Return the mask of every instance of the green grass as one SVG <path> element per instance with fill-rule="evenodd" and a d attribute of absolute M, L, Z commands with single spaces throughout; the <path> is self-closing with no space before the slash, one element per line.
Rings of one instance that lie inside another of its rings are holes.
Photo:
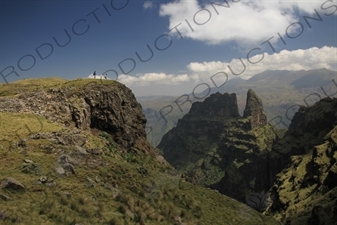
<path fill-rule="evenodd" d="M 65 83 L 67 80 L 60 78 L 28 78 L 30 79 L 26 79 L 20 80 L 6 84 L 0 84 L 0 97 L 5 96 L 14 96 L 18 94 L 25 93 L 32 91 L 38 90 L 53 86 L 59 85 Z"/>
<path fill-rule="evenodd" d="M 82 131 L 87 137 L 86 149 L 96 147 L 103 149 L 103 154 L 98 156 L 94 155 L 87 156 L 92 164 L 85 163 L 75 167 L 76 174 L 68 177 L 59 177 L 54 170 L 61 150 L 69 153 L 73 148 L 69 146 L 61 146 L 48 139 L 30 139 L 26 137 L 31 134 L 29 130 L 24 129 L 26 124 L 33 132 L 59 132 L 67 134 L 68 130 L 60 125 L 49 122 L 43 118 L 39 118 L 39 123 L 34 115 L 24 114 L 1 113 L 1 136 L 6 140 L 17 140 L 16 131 L 21 128 L 20 138 L 26 139 L 26 148 L 14 146 L 9 151 L 3 146 L 0 150 L 0 178 L 13 177 L 25 185 L 25 191 L 16 191 L 1 189 L 0 194 L 9 196 L 11 200 L 6 202 L 0 199 L 0 210 L 5 211 L 7 216 L 3 221 L 7 224 L 73 224 L 77 223 L 92 224 L 136 224 L 142 221 L 146 224 L 174 224 L 175 218 L 179 217 L 188 224 L 223 224 L 230 221 L 245 224 L 257 224 L 259 220 L 269 220 L 241 203 L 208 189 L 195 186 L 182 180 L 171 167 L 163 166 L 152 157 L 136 148 L 126 155 L 118 150 L 118 145 L 105 133 L 97 135 Z M 29 159 L 41 167 L 43 175 L 56 182 L 56 187 L 36 184 L 40 175 L 21 172 L 21 166 L 24 159 Z M 89 188 L 85 186 L 88 177 L 98 180 L 95 186 Z M 52 150 L 48 153 L 43 146 L 50 146 Z M 95 160 L 103 162 L 100 166 L 94 164 Z M 140 173 L 139 168 L 145 169 L 147 173 Z M 271 221 L 264 224 L 276 224 Z M 107 183 L 113 190 L 106 187 Z M 43 127 L 40 131 L 40 121 Z"/>
<path fill-rule="evenodd" d="M 0 84 L 0 97 L 16 96 L 19 94 L 31 92 L 39 90 L 46 90 L 50 88 L 56 88 L 65 87 L 78 90 L 91 83 L 95 83 L 107 85 L 116 84 L 120 84 L 119 82 L 112 80 L 87 79 L 68 80 L 60 78 L 28 78 L 30 79 L 25 79 L 13 82 L 6 84 Z"/>

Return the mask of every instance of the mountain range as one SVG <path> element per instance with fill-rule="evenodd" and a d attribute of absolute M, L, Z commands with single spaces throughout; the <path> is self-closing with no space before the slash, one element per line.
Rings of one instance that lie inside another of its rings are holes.
<path fill-rule="evenodd" d="M 179 225 L 233 224 L 337 225 L 337 100 L 334 96 L 335 90 L 334 72 L 323 69 L 312 71 L 266 71 L 247 80 L 236 79 L 228 82 L 228 88 L 236 91 L 221 93 L 213 89 L 210 95 L 199 101 L 182 104 L 186 99 L 180 99 L 181 108 L 168 96 L 137 98 L 143 100 L 152 99 L 141 106 L 130 89 L 117 81 L 85 79 L 67 80 L 56 78 L 27 79 L 0 85 L 0 221 L 6 224 L 171 224 Z M 290 123 L 285 123 L 284 115 L 279 123 L 272 122 L 266 108 L 282 109 L 294 103 L 299 105 L 291 107 L 293 115 L 285 114 Z M 149 125 L 158 124 L 156 120 L 160 120 L 162 124 L 152 129 Z M 295 103 L 303 94 L 303 104 Z M 148 138 L 159 131 L 153 140 Z M 153 146 L 153 141 L 159 141 L 157 147 Z"/>
<path fill-rule="evenodd" d="M 301 105 L 310 106 L 324 97 L 335 96 L 337 92 L 337 76 L 336 71 L 332 71 L 322 68 L 323 69 L 294 71 L 280 70 L 273 71 L 269 70 L 258 74 L 245 81 L 239 77 L 231 79 L 218 88 L 214 87 L 210 89 L 207 89 L 200 93 L 194 93 L 194 95 L 206 97 L 213 93 L 236 93 L 239 111 L 242 115 L 245 105 L 245 100 L 246 94 L 249 89 L 253 89 L 261 99 L 269 121 L 273 125 L 277 124 L 278 128 L 285 129 L 289 126 L 291 120 L 294 114 Z M 148 114 L 146 111 L 143 111 L 148 121 L 152 121 L 147 124 L 148 130 L 148 138 L 152 145 L 157 146 L 164 134 L 174 127 L 179 119 L 181 119 L 189 110 L 191 106 L 190 102 L 183 103 L 187 100 L 187 97 L 177 96 L 150 96 L 146 97 L 138 97 L 137 99 L 142 105 L 144 110 L 149 108 L 157 113 Z M 160 114 L 160 109 L 165 115 L 170 108 L 162 109 L 167 106 L 172 106 L 172 111 L 164 118 Z M 189 98 L 192 102 L 199 101 L 203 101 L 203 99 L 199 100 L 194 98 L 192 93 L 188 93 Z M 175 102 L 178 98 L 180 102 L 181 111 Z"/>

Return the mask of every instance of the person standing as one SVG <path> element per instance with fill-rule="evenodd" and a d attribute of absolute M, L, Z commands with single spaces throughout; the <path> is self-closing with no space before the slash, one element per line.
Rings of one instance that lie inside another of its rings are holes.
<path fill-rule="evenodd" d="M 96 78 L 96 72 L 95 70 L 93 74 L 94 78 L 95 80 Z"/>

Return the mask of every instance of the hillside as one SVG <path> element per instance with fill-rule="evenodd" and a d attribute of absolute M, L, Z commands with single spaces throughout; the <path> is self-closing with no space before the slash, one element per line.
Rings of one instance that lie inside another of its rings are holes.
<path fill-rule="evenodd" d="M 263 211 L 267 215 L 271 215 L 283 224 L 292 225 L 328 225 L 336 224 L 337 218 L 337 144 L 336 140 L 337 124 L 337 98 L 324 98 L 310 107 L 301 106 L 295 114 L 287 131 L 279 130 L 269 124 L 260 99 L 251 88 L 247 93 L 245 110 L 243 116 L 239 116 L 236 95 L 216 93 L 211 95 L 202 102 L 194 102 L 189 113 L 179 120 L 177 126 L 167 133 L 158 146 L 164 153 L 164 157 L 191 182 L 218 190 L 219 192 L 255 206 L 258 210 Z"/>
<path fill-rule="evenodd" d="M 273 214 L 284 223 L 295 224 L 336 224 L 337 218 L 337 141 L 337 99 L 325 98 L 310 107 L 301 107 L 296 113 L 284 138 L 275 143 L 272 150 L 271 163 L 278 167 L 284 169 L 277 176 L 271 191 L 275 198 L 272 205 L 268 211 Z"/>
<path fill-rule="evenodd" d="M 262 215 L 246 205 L 212 190 L 194 185 L 182 178 L 180 174 L 164 160 L 157 150 L 148 143 L 145 130 L 146 120 L 142 112 L 142 108 L 130 90 L 120 83 L 113 81 L 99 81 L 87 79 L 68 81 L 56 78 L 28 79 L 0 86 L 0 156 L 0 220 L 5 224 L 148 224 L 220 224 L 278 224 L 273 218 Z"/>

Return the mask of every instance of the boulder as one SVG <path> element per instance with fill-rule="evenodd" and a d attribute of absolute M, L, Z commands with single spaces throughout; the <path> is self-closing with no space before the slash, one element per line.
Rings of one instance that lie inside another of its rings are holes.
<path fill-rule="evenodd" d="M 7 188 L 5 189 L 18 190 L 23 190 L 25 189 L 24 185 L 15 179 L 11 177 L 9 177 L 5 179 L 1 182 L 1 188 L 3 189 Z"/>
<path fill-rule="evenodd" d="M 87 152 L 85 148 L 81 147 L 76 145 L 75 148 L 75 152 L 80 153 L 82 155 L 87 155 Z"/>

